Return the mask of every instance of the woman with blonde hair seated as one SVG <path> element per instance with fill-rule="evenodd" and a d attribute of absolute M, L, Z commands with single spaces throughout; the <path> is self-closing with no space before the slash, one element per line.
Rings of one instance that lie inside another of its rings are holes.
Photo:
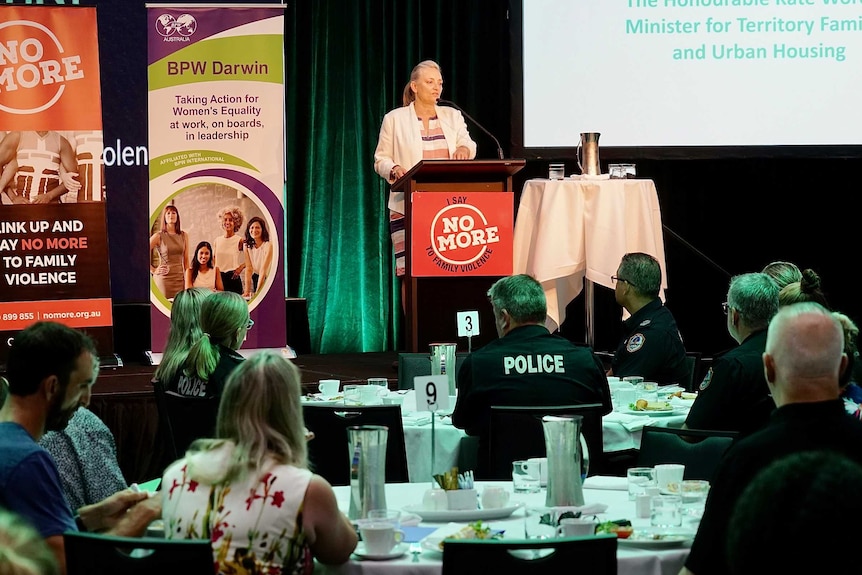
<path fill-rule="evenodd" d="M 188 351 L 184 361 L 176 369 L 168 379 L 160 379 L 165 392 L 164 397 L 177 455 L 182 455 L 194 439 L 212 436 L 214 431 L 219 400 L 228 375 L 245 360 L 237 351 L 245 340 L 248 331 L 254 323 L 250 318 L 248 305 L 242 296 L 233 292 L 222 291 L 213 293 L 202 301 L 200 312 L 200 332 Z"/>
<path fill-rule="evenodd" d="M 211 539 L 218 573 L 254 573 L 311 574 L 315 559 L 324 565 L 345 563 L 357 545 L 357 535 L 348 518 L 340 511 L 331 484 L 308 469 L 306 439 L 301 400 L 301 380 L 298 368 L 274 350 L 264 350 L 255 354 L 231 373 L 224 388 L 218 413 L 216 439 L 202 439 L 194 442 L 184 458 L 169 466 L 162 480 L 163 512 L 167 537 L 174 539 Z"/>

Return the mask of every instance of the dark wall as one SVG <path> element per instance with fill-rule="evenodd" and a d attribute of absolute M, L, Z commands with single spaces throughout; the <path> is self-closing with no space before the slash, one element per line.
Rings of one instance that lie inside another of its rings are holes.
<path fill-rule="evenodd" d="M 862 166 L 861 158 L 723 158 L 720 154 L 714 159 L 664 159 L 636 160 L 639 176 L 655 180 L 664 221 L 668 284 L 667 303 L 676 316 L 688 348 L 709 354 L 732 345 L 719 304 L 724 301 L 729 275 L 757 270 L 773 259 L 786 259 L 819 272 L 833 307 L 860 321 L 862 310 L 849 277 L 858 238 L 852 217 L 838 218 L 839 211 L 849 212 L 858 187 L 851 178 Z M 512 103 L 508 6 L 499 0 L 467 3 L 495 34 L 484 40 L 457 32 L 448 14 L 466 9 L 460 1 L 422 2 L 428 37 L 449 37 L 452 53 L 464 55 L 446 73 L 446 83 L 454 89 L 447 93 L 501 141 L 507 156 L 511 149 Z M 145 3 L 129 0 L 97 0 L 99 33 L 102 62 L 102 96 L 106 145 L 136 146 L 147 145 Z M 134 165 L 109 167 L 108 225 L 112 288 L 115 303 L 130 307 L 117 314 L 117 351 L 135 348 L 149 341 L 148 315 L 136 313 L 148 303 L 146 263 L 147 210 L 147 166 Z M 600 287 L 596 296 L 596 349 L 613 349 L 619 329 L 619 310 L 610 293 Z M 549 159 L 528 160 L 527 167 L 516 178 L 516 190 L 530 177 L 544 177 Z M 576 340 L 583 334 L 582 322 L 577 321 L 584 301 L 575 301 L 570 308 L 571 321 L 564 328 Z M 287 4 L 288 28 L 308 29 L 312 22 L 294 22 L 303 0 Z M 494 141 L 474 130 L 482 157 L 495 157 Z M 301 153 L 306 148 L 302 142 L 288 142 L 288 153 Z M 575 160 L 565 157 L 567 174 L 578 172 Z M 560 106 L 579 105 L 560 94 Z M 330 2 L 333 10 L 343 9 L 341 2 Z M 297 278 L 300 270 L 288 270 L 288 275 Z M 314 33 L 337 33 L 337 30 L 319 30 Z M 427 16 L 441 14 L 435 23 Z"/>

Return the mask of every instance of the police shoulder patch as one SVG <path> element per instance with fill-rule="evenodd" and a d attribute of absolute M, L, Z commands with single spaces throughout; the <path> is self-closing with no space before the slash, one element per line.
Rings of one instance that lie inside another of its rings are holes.
<path fill-rule="evenodd" d="M 699 385 L 699 390 L 702 391 L 706 389 L 709 385 L 711 381 L 713 374 L 713 370 L 710 366 L 707 373 L 702 381 Z"/>
<path fill-rule="evenodd" d="M 626 351 L 630 353 L 636 352 L 642 348 L 645 342 L 645 336 L 641 333 L 634 333 L 628 340 L 626 344 Z"/>

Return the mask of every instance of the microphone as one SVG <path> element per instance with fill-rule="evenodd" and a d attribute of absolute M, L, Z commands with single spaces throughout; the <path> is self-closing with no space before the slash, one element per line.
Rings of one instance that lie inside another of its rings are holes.
<path fill-rule="evenodd" d="M 475 125 L 479 128 L 493 140 L 497 147 L 498 159 L 505 159 L 503 150 L 497 138 L 488 130 L 468 114 L 461 108 L 453 102 L 448 100 L 439 99 L 436 104 L 449 106 L 454 108 L 459 111 Z"/>

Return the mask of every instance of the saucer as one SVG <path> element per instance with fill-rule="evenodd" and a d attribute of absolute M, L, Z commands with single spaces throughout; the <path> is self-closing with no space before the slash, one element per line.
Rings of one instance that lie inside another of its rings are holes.
<path fill-rule="evenodd" d="M 403 556 L 408 550 L 408 544 L 403 542 L 396 545 L 389 553 L 383 554 L 374 554 L 366 552 L 365 545 L 361 540 L 354 551 L 354 554 L 361 559 L 370 560 L 385 560 L 394 559 Z"/>

